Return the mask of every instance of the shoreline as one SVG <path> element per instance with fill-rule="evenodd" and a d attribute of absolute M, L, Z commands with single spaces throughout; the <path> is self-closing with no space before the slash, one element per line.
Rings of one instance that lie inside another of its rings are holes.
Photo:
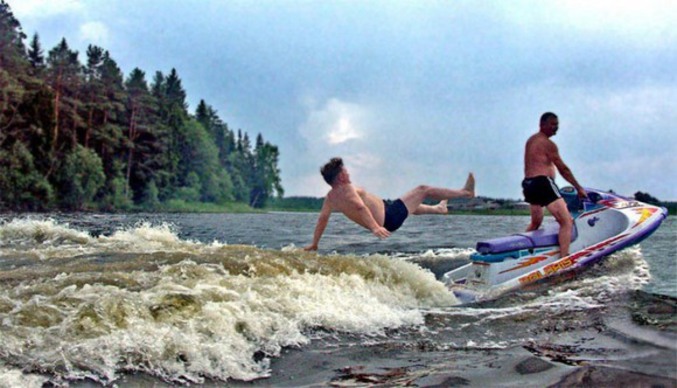
<path fill-rule="evenodd" d="M 304 208 L 268 207 L 259 209 L 253 208 L 243 203 L 234 203 L 222 205 L 198 203 L 185 203 L 180 206 L 174 207 L 167 207 L 153 210 L 149 209 L 130 209 L 114 211 L 98 210 L 93 209 L 74 211 L 67 211 L 55 209 L 40 211 L 22 211 L 7 209 L 0 210 L 0 214 L 5 216 L 14 215 L 19 216 L 27 214 L 108 214 L 112 215 L 119 214 L 160 214 L 164 213 L 169 214 L 256 214 L 279 213 L 319 213 L 320 209 Z M 456 210 L 449 209 L 448 213 L 441 216 L 457 216 L 461 215 L 480 216 L 530 216 L 529 210 L 515 209 L 498 209 Z M 668 218 L 677 215 L 677 213 L 668 211 Z"/>

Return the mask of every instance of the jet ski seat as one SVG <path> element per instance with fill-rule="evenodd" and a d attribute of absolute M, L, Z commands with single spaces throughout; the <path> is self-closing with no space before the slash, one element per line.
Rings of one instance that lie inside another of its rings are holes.
<path fill-rule="evenodd" d="M 551 223 L 538 230 L 534 231 L 521 233 L 509 236 L 490 239 L 478 242 L 476 246 L 477 252 L 481 254 L 494 254 L 517 250 L 528 249 L 558 245 L 558 240 L 559 224 L 555 223 Z M 572 232 L 572 242 L 577 238 L 577 230 L 574 224 Z"/>

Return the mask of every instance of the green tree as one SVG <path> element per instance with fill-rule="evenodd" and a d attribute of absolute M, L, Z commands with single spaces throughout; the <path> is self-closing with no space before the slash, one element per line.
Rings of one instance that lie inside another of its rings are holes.
<path fill-rule="evenodd" d="M 172 69 L 168 76 L 164 77 L 161 72 L 157 72 L 150 90 L 158 102 L 160 123 L 166 127 L 166 134 L 167 148 L 162 161 L 161 172 L 158 176 L 156 182 L 162 199 L 172 198 L 172 193 L 176 188 L 181 186 L 187 175 L 190 171 L 181 165 L 181 155 L 186 153 L 186 129 L 184 125 L 188 118 L 186 96 L 176 70 Z"/>
<path fill-rule="evenodd" d="M 176 198 L 184 201 L 191 202 L 196 202 L 200 201 L 201 184 L 199 175 L 195 172 L 190 172 L 187 176 L 185 180 L 184 185 L 180 187 L 176 190 Z"/>
<path fill-rule="evenodd" d="M 212 169 L 215 171 L 211 173 L 209 179 L 205 180 L 203 184 L 203 193 L 205 200 L 220 203 L 234 200 L 233 187 L 233 182 L 229 173 L 230 165 L 229 155 L 234 149 L 233 135 L 226 125 L 219 117 L 216 110 L 201 100 L 197 107 L 195 116 L 197 121 L 206 129 L 213 143 L 217 149 L 217 163 Z"/>
<path fill-rule="evenodd" d="M 55 162 L 60 159 L 67 153 L 74 149 L 77 142 L 77 129 L 82 127 L 84 122 L 79 114 L 81 102 L 78 95 L 83 81 L 82 74 L 82 67 L 78 60 L 78 52 L 70 50 L 65 38 L 49 52 L 47 60 L 46 81 L 53 92 L 53 105 L 54 109 L 53 126 L 51 133 L 52 154 L 51 159 Z"/>
<path fill-rule="evenodd" d="M 44 70 L 45 64 L 45 59 L 43 51 L 40 43 L 38 34 L 36 32 L 32 38 L 27 52 L 29 61 L 33 70 L 33 74 L 39 75 Z"/>
<path fill-rule="evenodd" d="M 25 56 L 25 49 L 23 42 L 25 35 L 22 31 L 20 23 L 14 17 L 9 7 L 3 0 L 0 4 L 0 142 L 13 126 L 18 118 L 18 110 L 23 100 L 25 91 L 24 80 L 28 75 L 29 64 Z"/>
<path fill-rule="evenodd" d="M 229 156 L 229 171 L 233 185 L 233 194 L 236 201 L 250 203 L 250 197 L 254 176 L 254 160 L 248 135 L 240 130 L 238 130 L 234 150 Z"/>
<path fill-rule="evenodd" d="M 87 63 L 84 70 L 85 78 L 85 83 L 83 89 L 84 104 L 82 105 L 83 111 L 83 117 L 86 117 L 86 125 L 84 129 L 84 133 L 79 143 L 89 148 L 91 135 L 95 127 L 102 125 L 102 119 L 106 97 L 104 90 L 104 82 L 102 79 L 102 70 L 104 50 L 97 46 L 89 45 L 87 49 Z"/>
<path fill-rule="evenodd" d="M 73 151 L 67 154 L 60 171 L 59 177 L 60 187 L 59 185 L 61 206 L 69 210 L 82 210 L 91 208 L 94 203 L 95 196 L 105 183 L 105 176 L 103 170 L 103 165 L 100 157 L 93 151 L 77 144 Z"/>
<path fill-rule="evenodd" d="M 92 138 L 93 146 L 102 159 L 106 175 L 110 177 L 116 176 L 118 172 L 116 163 L 124 163 L 123 141 L 125 128 L 127 127 L 126 106 L 127 93 L 124 88 L 123 75 L 117 64 L 110 56 L 109 51 L 104 51 L 101 67 L 101 79 L 103 86 L 103 103 L 100 108 L 100 116 L 98 122 L 94 126 Z"/>
<path fill-rule="evenodd" d="M 52 203 L 53 197 L 53 191 L 51 185 L 37 171 L 34 166 L 33 157 L 27 148 L 20 142 L 15 142 L 9 150 L 0 149 L 0 208 L 31 211 L 48 209 Z"/>
<path fill-rule="evenodd" d="M 127 183 L 123 173 L 124 167 L 122 161 L 115 161 L 112 175 L 107 177 L 103 190 L 100 191 L 101 199 L 97 201 L 103 210 L 112 211 L 128 210 L 132 208 L 133 203 L 127 195 L 128 191 Z"/>
<path fill-rule="evenodd" d="M 164 161 L 168 146 L 165 126 L 161 124 L 157 99 L 151 94 L 145 78 L 145 73 L 136 67 L 130 74 L 125 83 L 127 94 L 126 110 L 127 114 L 126 149 L 127 155 L 126 168 L 126 175 L 127 185 L 134 193 L 132 197 L 137 201 L 146 202 L 147 193 L 151 184 L 153 185 L 152 190 L 155 194 L 153 201 L 158 201 L 159 191 L 155 182 L 161 174 L 166 164 Z"/>
<path fill-rule="evenodd" d="M 41 126 L 50 123 L 43 117 L 51 111 L 49 105 L 42 104 L 46 94 L 41 82 L 31 74 L 31 67 L 23 42 L 26 36 L 22 31 L 20 24 L 4 1 L 0 1 L 0 206 L 20 210 L 40 210 L 49 206 L 52 198 L 52 188 L 40 172 L 42 158 L 39 153 L 44 145 Z"/>
<path fill-rule="evenodd" d="M 266 205 L 268 200 L 276 194 L 280 198 L 283 194 L 283 189 L 281 185 L 280 172 L 278 166 L 279 152 L 277 147 L 269 143 L 264 141 L 262 135 L 258 133 L 254 152 L 255 162 L 249 201 L 250 206 L 260 208 Z"/>
<path fill-rule="evenodd" d="M 159 192 L 153 180 L 151 180 L 145 187 L 143 195 L 141 199 L 141 204 L 145 209 L 150 210 L 155 210 L 159 209 L 160 205 L 160 200 L 159 202 L 158 196 Z"/>
<path fill-rule="evenodd" d="M 223 202 L 232 198 L 231 193 L 231 183 L 226 171 L 219 164 L 218 150 L 206 129 L 195 120 L 191 120 L 187 122 L 184 130 L 185 134 L 185 143 L 182 148 L 181 163 L 182 168 L 186 171 L 182 186 L 191 186 L 187 180 L 192 177 L 192 174 L 196 174 L 200 183 L 200 195 L 199 200 L 207 202 Z"/>

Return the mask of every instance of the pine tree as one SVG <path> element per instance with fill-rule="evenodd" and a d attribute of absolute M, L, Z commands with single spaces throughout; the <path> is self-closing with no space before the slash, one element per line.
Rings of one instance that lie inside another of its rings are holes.
<path fill-rule="evenodd" d="M 45 60 L 43 51 L 40 44 L 39 37 L 37 33 L 35 33 L 32 38 L 27 52 L 29 61 L 33 69 L 33 74 L 38 75 L 44 70 L 45 66 Z"/>
<path fill-rule="evenodd" d="M 24 96 L 24 80 L 27 76 L 28 62 L 25 56 L 25 48 L 22 41 L 26 37 L 22 30 L 19 22 L 14 17 L 8 5 L 2 0 L 0 3 L 0 143 L 2 142 L 7 129 L 9 129 L 17 118 L 18 110 Z"/>
<path fill-rule="evenodd" d="M 82 67 L 78 60 L 78 51 L 71 51 L 64 37 L 60 43 L 49 52 L 47 62 L 47 83 L 53 92 L 53 104 L 54 108 L 53 127 L 51 132 L 52 156 L 53 160 L 60 159 L 63 154 L 74 149 L 77 142 L 77 129 L 83 127 L 84 121 L 78 113 L 81 103 L 80 94 L 83 77 Z"/>
<path fill-rule="evenodd" d="M 263 140 L 262 134 L 258 133 L 254 153 L 254 165 L 249 203 L 253 207 L 264 207 L 269 199 L 276 194 L 280 198 L 283 194 L 283 189 L 281 185 L 280 172 L 277 166 L 278 162 L 279 154 L 278 148 Z"/>
<path fill-rule="evenodd" d="M 85 82 L 83 95 L 84 99 L 83 110 L 82 116 L 86 118 L 86 125 L 84 129 L 84 133 L 80 142 L 85 147 L 89 147 L 90 143 L 91 135 L 95 127 L 101 125 L 100 118 L 103 113 L 106 97 L 104 91 L 104 84 L 102 78 L 102 70 L 104 50 L 97 46 L 89 45 L 87 49 L 87 64 L 84 70 Z"/>
<path fill-rule="evenodd" d="M 50 112 L 49 106 L 43 106 L 45 93 L 40 81 L 31 75 L 30 69 L 31 65 L 27 57 L 23 40 L 26 36 L 22 31 L 20 23 L 14 17 L 9 7 L 4 1 L 0 1 L 0 207 L 21 210 L 41 210 L 50 205 L 52 198 L 52 188 L 39 169 L 45 158 L 35 157 L 33 153 L 39 153 L 45 140 L 41 137 L 41 125 L 47 122 L 43 117 Z"/>
<path fill-rule="evenodd" d="M 155 182 L 161 180 L 163 164 L 163 156 L 167 151 L 167 143 L 162 140 L 166 138 L 163 130 L 164 126 L 159 124 L 160 120 L 157 99 L 151 94 L 145 78 L 145 73 L 136 67 L 130 74 L 125 83 L 127 94 L 126 110 L 127 114 L 126 149 L 127 154 L 126 167 L 126 177 L 127 185 L 133 192 L 133 198 L 139 201 L 152 203 L 155 208 L 159 192 Z M 154 198 L 148 199 L 148 193 L 152 193 Z"/>
<path fill-rule="evenodd" d="M 206 130 L 210 133 L 219 151 L 219 162 L 222 167 L 227 168 L 228 164 L 228 156 L 234 149 L 233 135 L 226 124 L 219 118 L 218 113 L 212 106 L 206 104 L 204 100 L 201 100 L 196 110 L 195 116 L 197 121 L 201 123 Z"/>
<path fill-rule="evenodd" d="M 126 103 L 127 93 L 124 88 L 123 79 L 123 75 L 117 64 L 110 56 L 109 51 L 104 51 L 101 69 L 101 79 L 103 87 L 103 94 L 104 98 L 101 110 L 100 125 L 94 133 L 94 140 L 96 145 L 96 149 L 103 159 L 107 174 L 113 173 L 113 164 L 117 155 L 122 155 L 122 141 L 124 128 L 127 126 L 126 107 Z"/>

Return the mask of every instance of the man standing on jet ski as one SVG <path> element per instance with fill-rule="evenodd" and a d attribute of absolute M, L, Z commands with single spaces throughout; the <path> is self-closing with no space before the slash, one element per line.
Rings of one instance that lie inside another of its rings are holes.
<path fill-rule="evenodd" d="M 545 112 L 540 119 L 540 130 L 527 140 L 525 150 L 525 178 L 522 182 L 523 193 L 526 201 L 530 204 L 531 220 L 527 232 L 537 230 L 542 223 L 544 214 L 543 207 L 547 208 L 560 225 L 558 237 L 560 249 L 560 257 L 568 256 L 571 239 L 573 224 L 573 220 L 554 180 L 557 170 L 565 180 L 572 184 L 581 198 L 587 198 L 587 193 L 577 181 L 569 168 L 560 157 L 557 146 L 550 138 L 558 132 L 558 118 L 553 112 Z"/>

